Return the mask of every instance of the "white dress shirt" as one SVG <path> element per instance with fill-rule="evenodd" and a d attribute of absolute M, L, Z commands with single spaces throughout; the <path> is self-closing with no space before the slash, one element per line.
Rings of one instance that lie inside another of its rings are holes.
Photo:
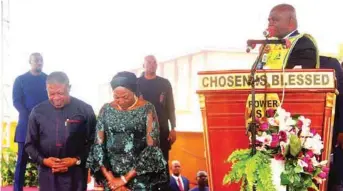
<path fill-rule="evenodd" d="M 173 175 L 172 176 L 176 181 L 176 182 L 179 187 L 179 184 L 178 179 L 180 179 L 182 188 L 185 189 L 182 177 L 181 175 L 177 176 Z"/>

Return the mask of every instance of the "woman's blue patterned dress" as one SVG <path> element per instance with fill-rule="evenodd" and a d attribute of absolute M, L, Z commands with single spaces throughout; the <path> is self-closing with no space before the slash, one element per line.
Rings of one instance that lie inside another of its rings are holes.
<path fill-rule="evenodd" d="M 87 166 L 97 181 L 102 183 L 105 187 L 105 191 L 109 191 L 106 180 L 102 174 L 100 167 L 104 166 L 113 173 L 114 177 L 119 177 L 129 172 L 130 170 L 135 169 L 137 173 L 136 177 L 129 181 L 126 187 L 132 190 L 151 190 L 154 185 L 167 181 L 167 175 L 166 162 L 159 147 L 159 127 L 156 113 L 154 107 L 151 103 L 147 102 L 145 104 L 134 109 L 125 111 L 115 109 L 109 104 L 104 105 L 99 114 L 96 128 L 97 130 L 97 139 L 91 149 L 87 162 Z"/>

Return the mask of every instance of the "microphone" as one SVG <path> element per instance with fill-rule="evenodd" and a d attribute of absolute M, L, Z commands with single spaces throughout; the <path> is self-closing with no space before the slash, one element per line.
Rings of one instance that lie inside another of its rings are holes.
<path fill-rule="evenodd" d="M 268 40 L 255 40 L 249 39 L 247 42 L 247 47 L 246 51 L 248 54 L 251 50 L 255 48 L 257 44 L 261 44 L 265 45 L 270 44 L 281 44 L 285 47 L 283 48 L 290 48 L 291 44 L 292 43 L 288 40 L 290 39 L 284 39 L 270 40 L 266 39 Z"/>
<path fill-rule="evenodd" d="M 266 40 L 258 40 L 250 39 L 247 41 L 247 45 L 249 46 L 258 44 L 286 44 L 286 41 L 288 40 L 284 39 L 280 39 Z"/>
<path fill-rule="evenodd" d="M 268 27 L 264 32 L 263 30 L 263 35 L 267 38 L 274 37 L 275 35 L 275 29 L 271 27 Z"/>
<path fill-rule="evenodd" d="M 246 53 L 250 53 L 252 49 L 253 50 L 256 46 L 256 44 L 249 44 L 251 45 L 248 44 L 247 46 Z"/>
<path fill-rule="evenodd" d="M 269 40 L 268 38 L 274 37 L 276 32 L 274 31 L 276 31 L 275 27 L 268 27 L 264 32 L 263 30 L 263 35 L 267 38 L 264 40 L 248 40 L 247 43 L 247 47 L 246 52 L 249 53 L 255 48 L 257 44 L 264 44 L 262 45 L 271 44 L 282 44 L 284 48 L 290 48 L 291 44 L 291 42 L 287 39 L 271 39 Z"/>

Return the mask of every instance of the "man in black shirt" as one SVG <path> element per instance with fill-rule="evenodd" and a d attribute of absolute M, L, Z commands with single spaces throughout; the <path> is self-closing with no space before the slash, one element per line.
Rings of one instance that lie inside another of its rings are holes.
<path fill-rule="evenodd" d="M 171 145 L 175 142 L 176 138 L 175 128 L 176 126 L 175 109 L 172 88 L 170 82 L 166 79 L 156 75 L 157 63 L 155 57 L 151 55 L 145 57 L 144 67 L 145 71 L 142 76 L 138 80 L 138 96 L 152 103 L 155 107 L 158 117 L 160 128 L 160 144 L 165 158 L 168 162 L 169 156 L 169 152 Z M 171 130 L 169 127 L 169 121 L 171 126 Z"/>
<path fill-rule="evenodd" d="M 157 65 L 156 59 L 153 55 L 145 56 L 144 64 L 143 66 L 145 70 L 142 76 L 138 80 L 138 96 L 148 101 L 154 105 L 156 110 L 159 122 L 160 128 L 160 147 L 162 151 L 166 161 L 168 162 L 169 158 L 169 150 L 171 149 L 171 145 L 175 142 L 176 138 L 176 134 L 175 130 L 176 124 L 175 109 L 172 88 L 170 82 L 166 79 L 156 75 Z M 171 129 L 169 127 L 169 123 L 170 121 Z M 167 167 L 169 171 L 169 167 L 167 166 Z"/>

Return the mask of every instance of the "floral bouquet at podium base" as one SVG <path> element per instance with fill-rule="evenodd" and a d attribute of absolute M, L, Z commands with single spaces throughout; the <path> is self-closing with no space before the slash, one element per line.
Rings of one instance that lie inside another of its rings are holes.
<path fill-rule="evenodd" d="M 318 190 L 317 185 L 322 183 L 326 179 L 329 169 L 326 167 L 327 161 L 320 161 L 320 157 L 323 149 L 323 143 L 320 135 L 310 128 L 311 120 L 299 115 L 292 115 L 279 107 L 276 111 L 272 109 L 268 109 L 266 113 L 266 117 L 256 119 L 259 125 L 257 130 L 256 143 L 257 151 L 255 155 L 251 156 L 251 149 L 240 149 L 235 151 L 228 157 L 227 162 L 232 164 L 231 170 L 225 176 L 223 180 L 223 184 L 229 184 L 233 182 L 237 183 L 241 181 L 241 190 L 248 191 L 253 190 L 254 186 L 257 191 L 282 191 L 288 189 L 288 191 L 307 191 L 310 187 L 314 190 Z"/>

